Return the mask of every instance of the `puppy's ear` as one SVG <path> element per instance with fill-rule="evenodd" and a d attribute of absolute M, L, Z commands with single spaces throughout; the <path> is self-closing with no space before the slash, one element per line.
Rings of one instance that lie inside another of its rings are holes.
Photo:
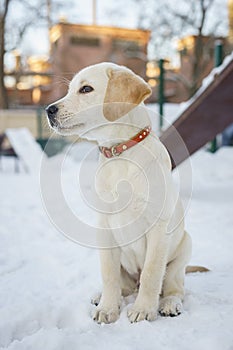
<path fill-rule="evenodd" d="M 151 89 L 147 83 L 141 78 L 132 72 L 127 70 L 115 69 L 109 69 L 107 73 L 109 78 L 105 96 L 103 109 L 103 113 L 106 119 L 110 121 L 114 121 L 126 114 L 135 107 L 151 95 Z"/>

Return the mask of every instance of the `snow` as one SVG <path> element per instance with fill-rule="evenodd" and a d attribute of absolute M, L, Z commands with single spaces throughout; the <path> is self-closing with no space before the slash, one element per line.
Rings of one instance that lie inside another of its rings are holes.
<path fill-rule="evenodd" d="M 233 280 L 232 276 L 233 264 L 232 254 L 233 248 L 233 220 L 232 209 L 233 187 L 233 169 L 232 164 L 233 148 L 220 148 L 216 155 L 200 150 L 191 159 L 193 174 L 193 192 L 190 206 L 186 218 L 186 226 L 193 239 L 193 255 L 191 263 L 206 266 L 212 270 L 207 273 L 194 273 L 186 276 L 186 291 L 183 314 L 175 318 L 164 318 L 159 316 L 155 322 L 150 323 L 146 321 L 136 324 L 130 324 L 126 316 L 128 307 L 133 301 L 133 296 L 123 300 L 121 315 L 116 324 L 100 325 L 94 323 L 90 317 L 95 307 L 90 304 L 90 300 L 101 288 L 101 278 L 97 251 L 74 243 L 58 232 L 51 223 L 42 204 L 38 177 L 34 174 L 25 173 L 22 168 L 19 174 L 14 173 L 14 160 L 3 158 L 0 174 L 0 211 L 1 215 L 0 238 L 0 348 L 12 350 L 56 350 L 99 349 L 124 350 L 139 349 L 148 350 L 152 349 L 175 350 L 228 350 L 233 349 L 233 334 L 232 330 L 233 316 Z M 72 179 L 79 163 L 69 158 L 64 169 L 64 182 Z M 67 185 L 66 190 L 71 202 L 82 204 L 72 186 Z M 85 210 L 80 209 L 87 218 L 89 214 Z"/>
<path fill-rule="evenodd" d="M 24 127 L 22 128 L 9 128 L 4 131 L 11 145 L 16 153 L 20 158 L 24 165 L 27 171 L 34 172 L 38 172 L 39 170 L 41 158 L 43 156 L 43 152 L 39 144 L 35 140 L 29 129 Z"/>
<path fill-rule="evenodd" d="M 216 76 L 221 74 L 226 67 L 232 62 L 233 58 L 233 52 L 230 53 L 232 54 L 227 55 L 224 59 L 221 65 L 212 69 L 212 70 L 208 76 L 203 79 L 202 85 L 200 89 L 198 90 L 197 95 L 201 94 L 214 80 Z"/>

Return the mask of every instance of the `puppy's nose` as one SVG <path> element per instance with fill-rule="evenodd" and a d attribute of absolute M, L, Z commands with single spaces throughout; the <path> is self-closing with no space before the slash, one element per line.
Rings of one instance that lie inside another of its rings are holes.
<path fill-rule="evenodd" d="M 55 105 L 51 105 L 47 107 L 46 110 L 48 117 L 52 126 L 54 126 L 56 123 L 56 116 L 58 111 L 58 107 Z"/>

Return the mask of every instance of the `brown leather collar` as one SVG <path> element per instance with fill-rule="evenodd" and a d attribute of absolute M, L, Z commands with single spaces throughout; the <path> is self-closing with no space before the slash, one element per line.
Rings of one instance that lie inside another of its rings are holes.
<path fill-rule="evenodd" d="M 124 152 L 138 143 L 142 141 L 149 135 L 151 131 L 151 127 L 149 126 L 147 126 L 147 127 L 141 130 L 140 132 L 130 139 L 129 140 L 119 144 L 117 144 L 109 148 L 107 147 L 101 146 L 99 147 L 100 151 L 106 158 L 110 158 L 118 156 Z"/>

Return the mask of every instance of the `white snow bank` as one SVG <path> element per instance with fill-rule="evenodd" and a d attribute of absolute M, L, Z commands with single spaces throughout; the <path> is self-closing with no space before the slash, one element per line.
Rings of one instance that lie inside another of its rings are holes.
<path fill-rule="evenodd" d="M 27 171 L 34 173 L 38 173 L 39 172 L 42 155 L 45 156 L 40 146 L 36 141 L 29 129 L 25 128 L 9 128 L 5 130 L 5 133 L 16 153 L 20 158 L 23 164 Z"/>
<path fill-rule="evenodd" d="M 0 349 L 17 350 L 78 350 L 106 349 L 116 350 L 149 349 L 178 350 L 228 350 L 232 349 L 233 341 L 232 325 L 233 321 L 233 281 L 232 277 L 233 263 L 232 255 L 233 247 L 233 219 L 232 210 L 233 188 L 233 170 L 232 166 L 233 148 L 222 148 L 214 155 L 201 150 L 192 157 L 193 177 L 193 195 L 186 221 L 186 226 L 193 239 L 193 254 L 192 263 L 205 265 L 212 270 L 208 273 L 187 275 L 186 280 L 186 294 L 184 304 L 184 314 L 175 318 L 163 318 L 159 316 L 155 322 L 151 323 L 144 321 L 138 324 L 130 324 L 125 313 L 133 298 L 124 299 L 120 319 L 114 324 L 101 326 L 94 323 L 90 317 L 94 307 L 90 303 L 90 298 L 99 291 L 101 286 L 98 255 L 97 251 L 80 246 L 70 241 L 57 232 L 47 217 L 41 203 L 37 178 L 24 173 L 13 174 L 14 166 L 9 159 L 3 159 L 3 169 L 0 173 L 0 211 L 1 215 L 0 234 Z M 77 201 L 76 193 L 70 189 L 70 200 Z M 67 167 L 64 176 L 70 179 L 71 168 Z"/>

